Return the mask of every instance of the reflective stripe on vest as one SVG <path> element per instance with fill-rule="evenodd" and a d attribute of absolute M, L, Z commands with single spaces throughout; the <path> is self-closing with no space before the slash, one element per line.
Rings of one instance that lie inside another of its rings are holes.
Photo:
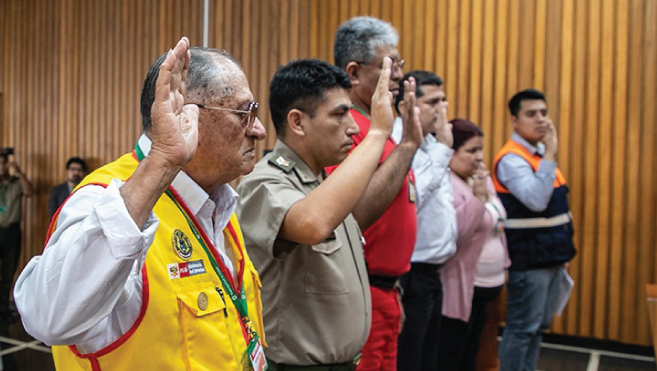
<path fill-rule="evenodd" d="M 521 229 L 542 228 L 546 228 L 559 226 L 568 223 L 572 220 L 572 212 L 562 214 L 547 218 L 536 218 L 514 219 L 508 219 L 504 221 L 504 227 L 508 229 Z"/>

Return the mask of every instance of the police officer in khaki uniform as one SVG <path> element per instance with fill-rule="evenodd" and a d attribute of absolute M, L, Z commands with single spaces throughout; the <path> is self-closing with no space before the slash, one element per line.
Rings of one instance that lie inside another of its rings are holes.
<path fill-rule="evenodd" d="M 391 95 L 388 91 L 391 61 L 387 57 L 373 99 L 372 125 L 363 142 L 347 157 L 352 147 L 351 136 L 357 134 L 359 129 L 350 115 L 349 78 L 343 71 L 325 62 L 317 60 L 301 60 L 292 62 L 278 71 L 270 84 L 270 109 L 277 135 L 274 149 L 257 164 L 253 172 L 244 178 L 237 188 L 240 198 L 237 211 L 249 254 L 261 276 L 265 329 L 268 347 L 265 351 L 271 370 L 354 370 L 355 360 L 368 337 L 371 320 L 371 301 L 360 231 L 351 211 L 365 190 L 376 168 L 392 126 Z M 323 168 L 341 163 L 328 179 Z M 405 91 L 414 92 L 414 87 Z"/>

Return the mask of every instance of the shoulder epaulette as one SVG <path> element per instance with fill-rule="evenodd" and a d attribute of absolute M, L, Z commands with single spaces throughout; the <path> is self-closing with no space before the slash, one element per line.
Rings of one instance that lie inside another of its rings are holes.
<path fill-rule="evenodd" d="M 268 161 L 268 162 L 276 167 L 280 168 L 282 170 L 286 173 L 288 173 L 295 167 L 296 163 L 293 161 L 288 159 L 282 155 L 276 154 L 274 154 Z"/>

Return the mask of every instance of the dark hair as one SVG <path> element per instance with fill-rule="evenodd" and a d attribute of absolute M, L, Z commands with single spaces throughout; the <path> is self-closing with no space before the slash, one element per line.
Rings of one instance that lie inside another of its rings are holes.
<path fill-rule="evenodd" d="M 242 69 L 227 51 L 212 48 L 190 47 L 191 58 L 187 75 L 186 86 L 186 94 L 192 93 L 202 89 L 206 89 L 212 84 L 218 87 L 220 92 L 224 95 L 231 95 L 233 87 L 229 85 L 229 80 L 224 67 L 225 62 L 232 63 L 239 69 Z M 156 82 L 159 74 L 160 68 L 168 53 L 163 53 L 151 66 L 144 81 L 142 89 L 140 106 L 141 110 L 143 131 L 146 132 L 150 129 L 151 123 L 151 108 L 154 101 L 156 88 Z"/>
<path fill-rule="evenodd" d="M 340 25 L 336 31 L 334 38 L 334 59 L 335 65 L 344 70 L 349 62 L 353 61 L 367 63 L 371 62 L 376 56 L 376 47 L 386 45 L 396 47 L 398 42 L 398 34 L 394 27 L 388 22 L 369 16 L 362 16 L 352 18 Z"/>
<path fill-rule="evenodd" d="M 82 158 L 78 157 L 72 157 L 68 159 L 66 163 L 66 169 L 68 170 L 71 164 L 76 163 L 81 165 L 82 166 L 82 170 L 85 172 L 87 171 L 87 167 L 86 163 Z"/>
<path fill-rule="evenodd" d="M 325 101 L 325 91 L 336 88 L 349 90 L 351 86 L 348 75 L 342 70 L 326 62 L 315 59 L 302 59 L 291 62 L 284 67 L 280 67 L 274 75 L 270 84 L 269 105 L 273 123 L 278 136 L 284 136 L 288 112 L 294 108 L 313 116 L 317 107 Z"/>
<path fill-rule="evenodd" d="M 415 79 L 416 83 L 416 97 L 418 98 L 424 95 L 424 93 L 421 88 L 424 85 L 430 85 L 439 87 L 443 85 L 442 79 L 433 72 L 420 70 L 417 70 L 406 73 L 403 78 L 399 85 L 399 93 L 395 100 L 395 108 L 398 114 L 400 114 L 399 107 L 399 103 L 403 101 L 404 93 L 404 82 L 409 80 L 411 76 Z"/>
<path fill-rule="evenodd" d="M 453 144 L 452 148 L 456 151 L 466 142 L 472 138 L 476 136 L 482 136 L 484 135 L 481 129 L 472 122 L 468 120 L 464 119 L 457 118 L 451 120 L 453 136 Z"/>
<path fill-rule="evenodd" d="M 0 158 L 4 159 L 4 162 L 7 163 L 8 161 L 8 154 L 4 153 L 0 153 Z"/>
<path fill-rule="evenodd" d="M 539 100 L 546 101 L 544 94 L 537 90 L 533 89 L 526 89 L 515 94 L 511 99 L 508 104 L 509 109 L 512 116 L 516 116 L 520 110 L 521 106 L 521 102 L 525 100 Z"/>

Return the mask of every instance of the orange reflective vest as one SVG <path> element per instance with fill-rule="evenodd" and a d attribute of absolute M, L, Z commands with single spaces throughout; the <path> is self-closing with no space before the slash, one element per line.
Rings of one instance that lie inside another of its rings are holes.
<path fill-rule="evenodd" d="M 509 154 L 514 154 L 519 156 L 523 159 L 537 172 L 542 158 L 536 154 L 532 154 L 511 138 L 497 154 L 494 161 L 493 181 L 497 192 L 507 212 L 507 219 L 505 223 L 505 231 L 510 258 L 512 262 L 509 270 L 521 270 L 553 266 L 569 261 L 575 256 L 575 248 L 572 240 L 573 232 L 572 220 L 568 205 L 567 196 L 568 191 L 565 178 L 559 169 L 556 169 L 556 176 L 551 197 L 546 209 L 540 212 L 536 212 L 529 209 L 508 190 L 497 178 L 497 166 L 502 157 Z"/>
<path fill-rule="evenodd" d="M 220 256 L 210 247 L 212 257 L 208 256 L 196 238 L 185 216 L 187 206 L 174 194 L 182 209 L 177 206 L 173 199 L 164 194 L 152 209 L 160 221 L 154 240 L 148 251 L 142 271 L 143 281 L 142 307 L 138 318 L 129 331 L 107 347 L 91 354 L 81 354 L 75 346 L 54 346 L 53 352 L 56 368 L 65 371 L 94 370 L 225 370 L 234 371 L 251 369 L 247 352 L 248 332 L 220 279 L 212 268 L 211 259 L 220 260 Z M 241 231 L 234 213 L 224 231 L 226 247 L 231 249 L 236 265 L 239 269 L 235 285 L 244 287 L 252 329 L 264 340 L 259 277 L 246 252 Z M 86 177 L 77 188 L 90 184 L 106 186 L 113 179 L 127 180 L 137 168 L 138 162 L 134 154 L 126 154 L 114 162 L 104 166 Z M 52 223 L 48 236 L 52 234 L 56 222 Z"/>

